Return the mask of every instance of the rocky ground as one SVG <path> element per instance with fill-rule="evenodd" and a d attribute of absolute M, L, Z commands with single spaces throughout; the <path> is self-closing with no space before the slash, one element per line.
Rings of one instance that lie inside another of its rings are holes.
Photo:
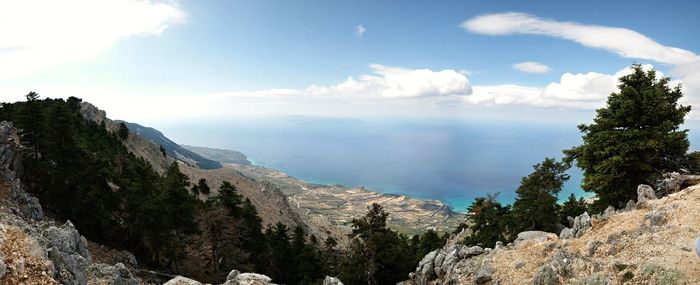
<path fill-rule="evenodd" d="M 641 202 L 628 204 L 627 208 L 616 211 L 611 208 L 601 215 L 590 216 L 586 213 L 576 218 L 570 230 L 562 232 L 560 236 L 552 233 L 538 232 L 521 232 L 513 244 L 506 245 L 498 244 L 495 249 L 470 248 L 460 244 L 467 231 L 452 237 L 442 249 L 432 252 L 425 257 L 405 285 L 440 284 L 598 284 L 700 284 L 700 258 L 695 254 L 694 243 L 700 232 L 700 186 L 693 186 L 659 199 L 655 199 L 654 190 L 649 194 L 647 186 L 639 189 Z"/>

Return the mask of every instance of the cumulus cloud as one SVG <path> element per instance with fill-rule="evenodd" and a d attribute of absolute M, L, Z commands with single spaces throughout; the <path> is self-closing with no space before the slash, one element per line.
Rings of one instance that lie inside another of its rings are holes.
<path fill-rule="evenodd" d="M 632 72 L 631 68 L 627 67 L 613 74 L 606 74 L 593 72 L 583 73 L 564 73 L 557 82 L 552 82 L 543 88 L 513 85 L 475 86 L 473 94 L 464 98 L 465 102 L 473 104 L 516 105 L 525 105 L 541 107 L 571 108 L 578 109 L 595 109 L 603 106 L 609 94 L 617 90 L 618 80 L 619 78 Z M 653 65 L 643 65 L 644 70 L 651 70 Z"/>
<path fill-rule="evenodd" d="M 0 79 L 18 78 L 60 64 L 88 59 L 107 49 L 121 39 L 133 36 L 159 35 L 172 24 L 184 20 L 185 14 L 174 1 L 165 2 L 130 0 L 106 0 L 100 1 L 82 0 L 49 1 L 31 0 L 20 1 L 0 1 Z"/>
<path fill-rule="evenodd" d="M 520 71 L 528 73 L 540 73 L 540 74 L 549 72 L 550 71 L 550 67 L 544 64 L 536 62 L 529 61 L 527 62 L 523 62 L 517 63 L 512 65 L 513 68 Z"/>
<path fill-rule="evenodd" d="M 536 17 L 528 14 L 512 12 L 508 13 L 490 14 L 475 17 L 460 24 L 464 29 L 476 33 L 488 35 L 527 34 L 549 36 L 573 41 L 585 46 L 607 50 L 623 57 L 651 60 L 657 62 L 671 65 L 670 75 L 682 83 L 686 96 L 685 101 L 691 103 L 700 103 L 700 56 L 691 51 L 675 47 L 665 46 L 638 32 L 624 28 L 582 24 L 573 22 L 564 22 Z M 602 95 L 610 92 L 602 92 L 608 86 L 615 86 L 618 76 L 595 73 L 579 74 L 564 73 L 559 83 L 549 84 L 545 89 L 545 94 L 551 98 L 558 97 L 574 99 L 581 97 L 593 98 L 595 94 Z"/>
<path fill-rule="evenodd" d="M 355 34 L 358 38 L 362 38 L 364 34 L 366 31 L 365 27 L 361 24 L 360 24 L 355 27 Z"/>
<path fill-rule="evenodd" d="M 327 86 L 311 86 L 304 91 L 305 94 L 316 95 L 377 95 L 389 98 L 403 98 L 456 95 L 469 95 L 472 91 L 470 81 L 464 72 L 451 69 L 436 71 L 428 69 L 409 69 L 397 67 L 391 67 L 375 64 L 369 65 L 374 74 L 362 75 L 357 78 L 350 77 L 339 84 Z"/>
<path fill-rule="evenodd" d="M 476 17 L 461 23 L 463 28 L 472 32 L 489 35 L 526 34 L 543 35 L 571 40 L 588 47 L 605 49 L 624 57 L 646 59 L 671 64 L 687 63 L 698 59 L 697 55 L 690 51 L 674 47 L 665 46 L 638 32 L 624 28 L 580 24 L 573 22 L 563 22 L 536 17 L 528 14 L 511 12 L 509 13 L 489 14 Z"/>

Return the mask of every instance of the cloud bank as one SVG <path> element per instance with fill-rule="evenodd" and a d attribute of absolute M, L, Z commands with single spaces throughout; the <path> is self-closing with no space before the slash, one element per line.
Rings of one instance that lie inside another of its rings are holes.
<path fill-rule="evenodd" d="M 18 78 L 60 64 L 88 59 L 97 55 L 122 39 L 133 36 L 159 35 L 172 24 L 184 20 L 185 14 L 174 1 L 165 2 L 130 0 L 106 0 L 100 1 L 82 0 L 49 1 L 29 0 L 21 1 L 0 1 L 0 79 Z"/>
<path fill-rule="evenodd" d="M 673 66 L 669 75 L 681 80 L 686 96 L 685 100 L 690 103 L 700 103 L 700 56 L 691 51 L 675 47 L 665 46 L 638 32 L 624 28 L 582 24 L 573 22 L 563 22 L 549 19 L 545 19 L 522 13 L 510 12 L 478 16 L 463 22 L 460 26 L 468 31 L 480 34 L 496 36 L 515 34 L 521 34 L 540 35 L 570 40 L 587 47 L 603 49 L 617 54 L 623 57 L 649 60 Z M 571 74 L 565 73 L 559 82 L 547 85 L 545 94 L 549 97 L 568 97 L 574 100 L 582 98 L 594 98 L 596 94 L 608 94 L 615 90 L 615 85 L 610 83 L 613 78 L 616 83 L 616 77 L 611 78 L 607 75 L 595 73 L 579 74 Z M 602 92 L 608 88 L 608 92 Z"/>

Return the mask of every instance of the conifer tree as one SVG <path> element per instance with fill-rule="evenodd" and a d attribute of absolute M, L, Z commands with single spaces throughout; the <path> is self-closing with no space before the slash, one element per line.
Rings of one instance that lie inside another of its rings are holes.
<path fill-rule="evenodd" d="M 568 216 L 573 218 L 578 216 L 584 213 L 587 209 L 586 204 L 583 198 L 576 199 L 576 197 L 572 192 L 567 200 L 559 209 L 559 217 L 560 221 L 563 225 L 572 226 L 569 225 Z"/>
<path fill-rule="evenodd" d="M 501 205 L 495 198 L 495 196 L 488 196 L 475 198 L 474 202 L 468 207 L 468 218 L 472 235 L 465 238 L 465 244 L 470 245 L 480 245 L 486 247 L 494 247 L 497 241 L 508 241 L 510 236 L 509 232 L 510 222 L 510 207 Z"/>
<path fill-rule="evenodd" d="M 533 166 L 534 171 L 526 177 L 522 178 L 520 187 L 516 190 L 517 196 L 512 209 L 513 221 L 516 232 L 532 230 L 536 230 L 552 232 L 556 231 L 559 220 L 557 213 L 557 197 L 564 183 L 570 178 L 565 172 L 569 167 L 564 163 L 558 162 L 552 158 L 545 158 L 544 161 Z"/>
<path fill-rule="evenodd" d="M 565 151 L 569 161 L 575 160 L 577 165 L 583 170 L 584 177 L 581 185 L 585 191 L 594 192 L 598 198 L 594 205 L 597 210 L 601 210 L 610 205 L 617 207 L 621 206 L 628 201 L 636 198 L 636 189 L 639 184 L 654 184 L 659 175 L 671 171 L 678 171 L 683 164 L 688 147 L 687 130 L 681 130 L 680 126 L 691 107 L 678 104 L 679 100 L 683 95 L 680 85 L 669 87 L 669 77 L 659 78 L 654 70 L 644 71 L 641 65 L 636 64 L 632 66 L 632 73 L 619 78 L 618 91 L 611 93 L 606 106 L 597 110 L 597 115 L 592 124 L 580 124 L 579 129 L 583 134 L 583 144 Z"/>

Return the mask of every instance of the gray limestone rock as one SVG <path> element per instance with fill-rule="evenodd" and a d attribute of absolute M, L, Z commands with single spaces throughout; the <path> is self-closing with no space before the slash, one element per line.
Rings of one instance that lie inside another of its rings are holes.
<path fill-rule="evenodd" d="M 541 242 L 545 241 L 551 236 L 556 236 L 552 233 L 541 231 L 524 231 L 526 232 L 522 232 L 518 233 L 517 237 L 514 242 L 516 246 L 526 241 L 534 241 Z"/>
<path fill-rule="evenodd" d="M 78 284 L 82 285 L 87 283 L 87 267 L 91 262 L 91 257 L 88 251 L 86 239 L 80 235 L 71 222 L 68 221 L 60 227 L 50 226 L 43 234 L 48 244 L 48 256 L 55 268 L 54 276 L 63 284 L 71 285 Z"/>
<path fill-rule="evenodd" d="M 203 285 L 202 283 L 182 276 L 176 276 L 165 283 L 162 285 Z"/>
<path fill-rule="evenodd" d="M 469 247 L 463 246 L 461 250 L 459 252 L 459 258 L 464 259 L 483 254 L 484 252 L 483 248 L 479 246 L 475 246 Z"/>
<path fill-rule="evenodd" d="M 339 279 L 334 277 L 326 276 L 323 282 L 323 285 L 343 285 L 343 284 Z"/>
<path fill-rule="evenodd" d="M 113 266 L 99 263 L 95 263 L 88 266 L 88 276 L 91 283 L 101 284 L 122 285 L 137 285 L 141 282 L 133 276 L 123 263 L 118 263 Z"/>
<path fill-rule="evenodd" d="M 640 184 L 637 189 L 637 202 L 640 203 L 644 203 L 650 200 L 657 199 L 657 197 L 652 187 L 648 185 L 644 184 Z"/>

